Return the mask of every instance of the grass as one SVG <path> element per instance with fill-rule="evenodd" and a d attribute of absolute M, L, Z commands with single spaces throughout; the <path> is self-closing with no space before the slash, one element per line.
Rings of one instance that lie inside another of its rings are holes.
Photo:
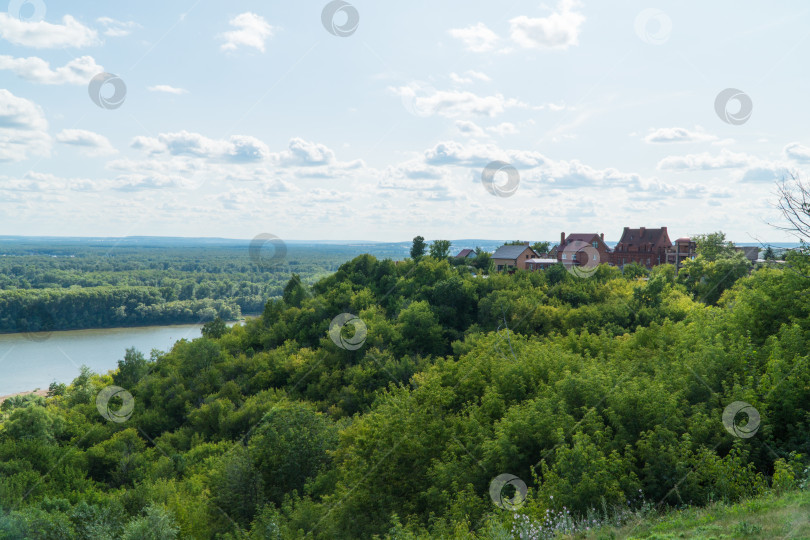
<path fill-rule="evenodd" d="M 583 538 L 600 540 L 615 539 L 643 539 L 656 540 L 689 538 L 706 540 L 713 539 L 810 539 L 810 491 L 795 491 L 778 496 L 772 494 L 734 504 L 717 503 L 703 508 L 691 508 L 677 511 L 617 528 L 600 528 L 586 535 L 579 534 L 566 538 Z"/>

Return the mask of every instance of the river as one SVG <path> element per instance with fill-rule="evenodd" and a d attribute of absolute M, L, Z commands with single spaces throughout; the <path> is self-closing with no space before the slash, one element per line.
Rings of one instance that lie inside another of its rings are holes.
<path fill-rule="evenodd" d="M 181 339 L 193 339 L 201 336 L 202 325 L 178 325 L 172 326 L 102 329 L 55 332 L 48 334 L 10 334 L 0 335 L 0 396 L 37 389 L 47 389 L 52 381 L 69 383 L 77 376 L 82 365 L 87 365 L 94 372 L 103 374 L 117 367 L 118 360 L 123 359 L 126 348 L 135 347 L 148 358 L 151 349 L 169 350 L 175 342 Z"/>

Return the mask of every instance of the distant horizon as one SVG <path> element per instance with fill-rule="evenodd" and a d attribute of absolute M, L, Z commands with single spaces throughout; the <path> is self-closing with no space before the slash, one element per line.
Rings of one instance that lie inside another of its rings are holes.
<path fill-rule="evenodd" d="M 153 236 L 145 235 L 123 236 L 68 236 L 38 235 L 34 236 L 18 235 L 0 235 L 0 243 L 5 240 L 50 241 L 119 241 L 123 240 L 200 241 L 221 241 L 237 243 L 250 243 L 254 238 L 236 238 L 203 236 L 199 237 L 183 236 Z M 339 239 L 296 239 L 280 238 L 284 243 L 295 244 L 328 244 L 343 245 L 366 244 L 411 244 L 413 239 L 395 240 Z M 532 239 L 528 240 L 515 238 L 511 239 L 483 238 L 424 238 L 427 243 L 437 240 L 449 240 L 454 246 L 463 243 L 492 243 L 521 241 L 533 243 L 546 241 L 550 242 L 552 246 L 558 244 L 558 240 L 540 239 Z M 787 247 L 800 246 L 802 242 L 740 241 L 726 239 L 738 246 L 762 246 Z M 605 244 L 615 244 L 619 241 L 605 238 Z"/>

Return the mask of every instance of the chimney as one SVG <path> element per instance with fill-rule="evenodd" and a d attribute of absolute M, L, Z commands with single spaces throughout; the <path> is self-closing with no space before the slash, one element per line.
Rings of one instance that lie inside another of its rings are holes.
<path fill-rule="evenodd" d="M 560 245 L 562 248 L 565 244 L 565 233 L 563 232 L 561 232 L 561 238 Z"/>
<path fill-rule="evenodd" d="M 641 227 L 640 230 L 640 237 L 643 238 L 645 233 L 646 229 L 645 227 Z"/>
<path fill-rule="evenodd" d="M 601 239 L 604 243 L 604 233 L 601 233 L 600 236 Z"/>
<path fill-rule="evenodd" d="M 529 246 L 532 244 L 528 241 L 525 241 L 524 244 L 525 246 Z"/>

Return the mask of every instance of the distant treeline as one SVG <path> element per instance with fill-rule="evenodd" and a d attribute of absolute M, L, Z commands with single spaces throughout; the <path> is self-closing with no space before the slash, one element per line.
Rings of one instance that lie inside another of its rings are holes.
<path fill-rule="evenodd" d="M 155 288 L 143 287 L 94 287 L 90 288 L 4 291 L 0 292 L 0 333 L 27 332 L 150 325 L 206 322 L 218 317 L 227 320 L 234 320 L 241 316 L 242 311 L 238 301 L 203 299 L 166 301 Z M 255 306 L 250 300 L 246 305 Z"/>
<path fill-rule="evenodd" d="M 285 259 L 266 264 L 251 259 L 248 247 L 218 246 L 101 247 L 74 243 L 63 244 L 10 244 L 0 246 L 0 333 L 5 333 L 206 322 L 218 316 L 229 321 L 238 318 L 243 314 L 260 313 L 269 299 L 280 297 L 293 271 L 307 284 L 336 270 L 339 265 L 350 257 L 350 253 L 328 247 L 296 247 L 288 249 Z"/>

